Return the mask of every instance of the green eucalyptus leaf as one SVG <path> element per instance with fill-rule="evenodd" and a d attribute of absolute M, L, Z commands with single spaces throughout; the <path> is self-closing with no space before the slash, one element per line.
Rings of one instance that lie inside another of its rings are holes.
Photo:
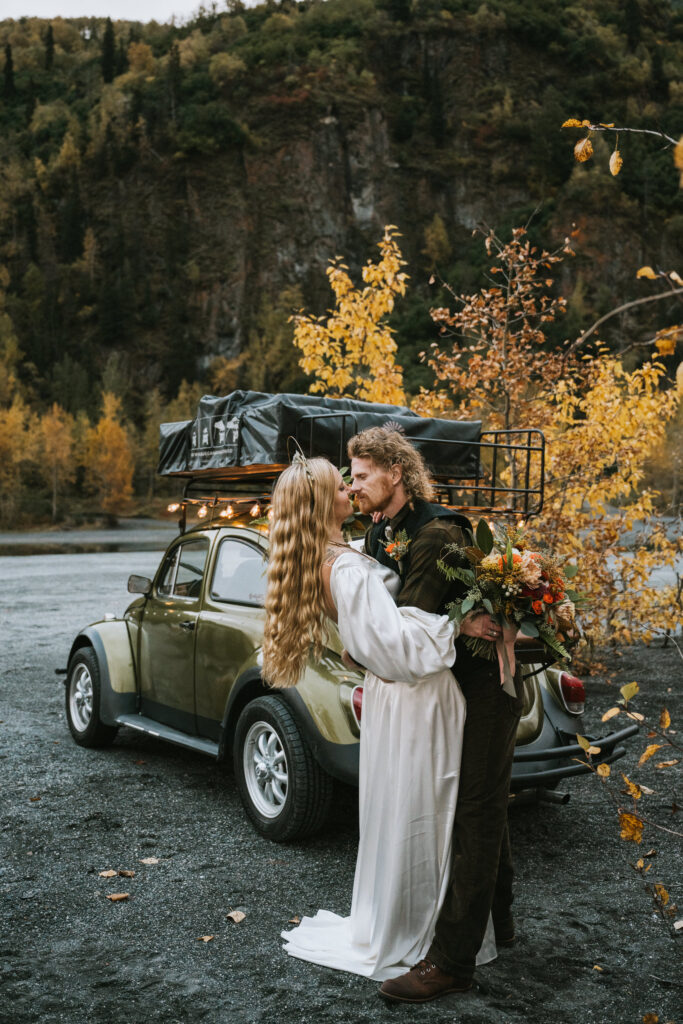
<path fill-rule="evenodd" d="M 493 535 L 489 526 L 485 519 L 481 518 L 477 524 L 475 537 L 478 547 L 483 551 L 484 555 L 488 555 L 494 547 L 494 540 Z"/>
<path fill-rule="evenodd" d="M 573 578 L 579 571 L 579 566 L 574 564 L 567 564 L 563 567 L 563 571 L 565 578 L 569 579 Z"/>
<path fill-rule="evenodd" d="M 529 620 L 525 620 L 520 623 L 519 628 L 523 635 L 530 637 L 539 637 L 539 631 L 535 623 Z"/>

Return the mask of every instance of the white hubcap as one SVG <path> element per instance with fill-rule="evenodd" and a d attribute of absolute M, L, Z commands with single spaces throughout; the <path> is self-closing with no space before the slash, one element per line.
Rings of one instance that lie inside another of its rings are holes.
<path fill-rule="evenodd" d="M 84 731 L 90 723 L 92 717 L 93 703 L 93 685 L 91 675 L 86 665 L 79 663 L 72 674 L 70 682 L 69 705 L 71 719 L 74 726 L 79 732 Z"/>
<path fill-rule="evenodd" d="M 281 813 L 287 797 L 288 785 L 288 770 L 285 752 L 280 738 L 273 726 L 264 721 L 258 721 L 250 727 L 245 740 L 243 752 L 243 769 L 248 792 L 252 803 L 259 813 L 268 818 L 275 818 Z"/>

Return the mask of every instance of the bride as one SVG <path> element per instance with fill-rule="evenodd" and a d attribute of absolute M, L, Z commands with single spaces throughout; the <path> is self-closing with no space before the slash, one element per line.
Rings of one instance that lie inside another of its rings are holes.
<path fill-rule="evenodd" d="M 295 957 L 383 981 L 403 973 L 426 955 L 449 879 L 451 840 L 458 788 L 465 701 L 450 669 L 455 659 L 453 624 L 447 618 L 393 603 L 399 584 L 398 575 L 343 543 L 342 524 L 353 510 L 340 472 L 325 460 L 296 458 L 279 479 L 273 494 L 264 648 L 264 675 L 271 686 L 296 686 L 312 649 L 315 657 L 323 652 L 326 616 L 336 621 L 343 645 L 356 662 L 366 667 L 360 747 L 359 811 L 360 836 L 350 917 L 341 917 L 323 909 L 283 936 L 287 952 Z M 486 963 L 496 956 L 491 923 L 476 963 Z"/>

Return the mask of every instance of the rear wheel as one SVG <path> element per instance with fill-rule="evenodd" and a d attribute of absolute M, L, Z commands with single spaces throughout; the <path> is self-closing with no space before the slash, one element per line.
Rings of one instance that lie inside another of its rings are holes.
<path fill-rule="evenodd" d="M 320 767 L 314 758 L 292 714 L 284 701 L 274 695 L 255 699 L 244 708 L 237 723 L 234 746 L 234 770 L 241 799 L 252 822 L 262 835 L 275 841 L 283 841 L 310 835 L 321 828 L 327 816 L 332 796 L 332 779 Z"/>
<path fill-rule="evenodd" d="M 118 727 L 104 724 L 100 719 L 100 707 L 101 687 L 99 667 L 94 651 L 89 648 L 82 648 L 74 654 L 69 664 L 65 691 L 65 704 L 67 721 L 73 738 L 77 744 L 86 747 L 102 747 L 112 743 L 118 731 Z"/>

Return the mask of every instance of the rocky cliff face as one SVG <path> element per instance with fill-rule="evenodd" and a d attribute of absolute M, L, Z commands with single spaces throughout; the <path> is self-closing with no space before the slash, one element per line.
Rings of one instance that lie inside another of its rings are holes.
<path fill-rule="evenodd" d="M 393 318 L 407 359 L 430 339 L 428 277 L 433 267 L 457 289 L 479 286 L 486 256 L 471 231 L 484 224 L 503 232 L 536 213 L 532 232 L 549 247 L 572 233 L 579 256 L 563 273 L 562 288 L 574 303 L 574 318 L 588 318 L 635 294 L 634 270 L 643 262 L 678 265 L 683 237 L 683 219 L 670 152 L 636 138 L 622 144 L 626 166 L 617 180 L 607 172 L 608 147 L 598 138 L 593 163 L 578 168 L 572 161 L 573 134 L 559 128 L 572 115 L 629 121 L 632 125 L 683 123 L 682 91 L 670 90 L 660 51 L 682 48 L 677 36 L 658 39 L 654 27 L 633 48 L 619 28 L 619 5 L 606 2 L 604 19 L 574 23 L 560 4 L 554 16 L 512 2 L 489 11 L 467 4 L 396 23 L 367 0 L 346 0 L 356 27 L 322 31 L 303 5 L 285 46 L 278 35 L 266 33 L 267 15 L 245 12 L 248 25 L 225 47 L 244 58 L 238 76 L 219 86 L 207 72 L 217 51 L 216 20 L 180 40 L 181 61 L 175 79 L 169 70 L 171 38 L 154 38 L 153 74 L 131 78 L 132 70 L 76 102 L 64 86 L 62 99 L 22 100 L 30 72 L 17 79 L 18 95 L 2 110 L 5 198 L 0 208 L 0 245 L 9 272 L 8 305 L 22 349 L 36 368 L 36 388 L 48 399 L 55 366 L 78 364 L 94 386 L 114 352 L 128 365 L 128 387 L 142 392 L 156 382 L 172 392 L 181 380 L 205 373 L 215 356 L 235 357 L 249 349 L 267 311 L 297 288 L 306 308 L 322 315 L 331 299 L 324 268 L 340 254 L 356 275 L 389 222 L 401 230 L 414 295 Z M 446 238 L 437 253 L 426 244 L 424 232 L 439 217 Z M 65 82 L 78 93 L 86 58 L 70 70 L 63 56 Z M 317 19 L 343 9 L 343 0 L 329 0 Z M 184 65 L 188 38 L 200 55 Z M 271 49 L 258 50 L 258 29 Z M 658 80 L 653 53 L 660 54 Z"/>

